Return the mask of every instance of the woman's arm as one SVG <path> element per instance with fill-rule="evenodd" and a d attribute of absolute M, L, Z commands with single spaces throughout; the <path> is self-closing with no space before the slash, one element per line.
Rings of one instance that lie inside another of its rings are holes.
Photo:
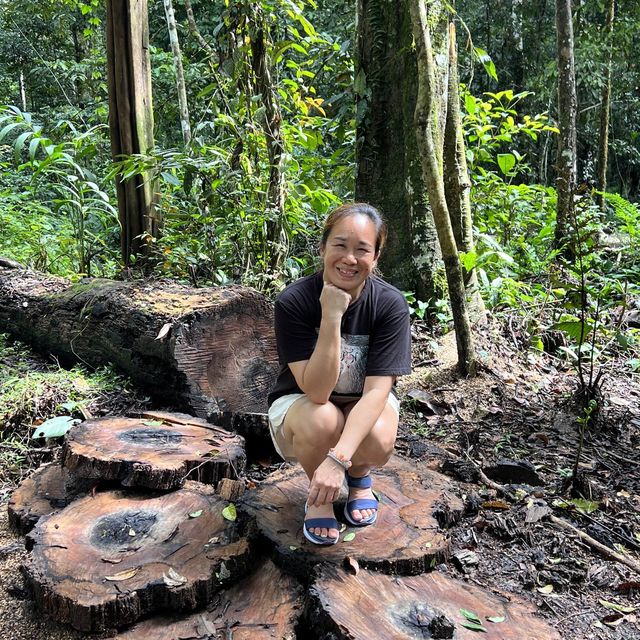
<path fill-rule="evenodd" d="M 325 283 L 320 298 L 322 314 L 317 342 L 311 357 L 307 360 L 287 363 L 298 385 L 311 401 L 318 404 L 324 404 L 329 401 L 330 396 L 337 383 L 340 372 L 341 338 L 340 331 L 342 318 L 351 300 L 351 296 L 344 291 L 332 285 Z"/>
<path fill-rule="evenodd" d="M 394 376 L 366 376 L 363 390 L 363 395 L 353 407 L 348 415 L 342 435 L 335 448 L 336 454 L 350 461 L 362 442 L 366 438 L 384 410 L 395 379 Z"/>

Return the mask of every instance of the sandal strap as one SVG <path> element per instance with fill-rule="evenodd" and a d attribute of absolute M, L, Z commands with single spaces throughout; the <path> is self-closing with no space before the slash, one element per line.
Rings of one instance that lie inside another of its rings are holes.
<path fill-rule="evenodd" d="M 365 489 L 367 488 L 371 488 L 372 484 L 372 480 L 370 474 L 363 477 L 353 477 L 347 473 L 346 475 L 348 487 L 355 488 L 361 488 Z"/>
<path fill-rule="evenodd" d="M 340 529 L 339 522 L 334 518 L 311 518 L 307 520 L 304 520 L 304 524 L 307 529 L 313 528 Z"/>
<path fill-rule="evenodd" d="M 355 499 L 355 500 L 348 502 L 347 505 L 348 510 L 351 512 L 355 510 L 374 509 L 378 509 L 378 501 L 373 499 Z"/>

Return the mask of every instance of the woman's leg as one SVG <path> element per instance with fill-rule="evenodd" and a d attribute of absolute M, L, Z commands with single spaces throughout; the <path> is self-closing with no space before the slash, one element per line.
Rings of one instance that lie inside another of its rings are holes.
<path fill-rule="evenodd" d="M 320 405 L 312 402 L 304 397 L 297 400 L 288 410 L 282 428 L 283 437 L 292 447 L 295 455 L 310 480 L 318 466 L 323 462 L 329 449 L 335 446 L 339 439 L 344 425 L 344 415 L 341 409 L 330 403 Z M 309 507 L 306 519 L 334 517 L 332 504 L 326 504 L 321 506 Z M 336 529 L 322 529 L 314 528 L 309 531 L 320 537 L 337 538 L 340 532 Z"/>
<path fill-rule="evenodd" d="M 388 461 L 394 449 L 398 426 L 398 415 L 395 409 L 387 402 L 381 415 L 352 458 L 352 466 L 348 473 L 353 477 L 363 477 L 370 473 L 372 467 L 381 467 Z M 353 487 L 350 491 L 348 500 L 365 499 L 371 499 L 375 497 L 370 489 L 361 489 Z M 370 509 L 353 510 L 352 516 L 355 521 L 366 519 L 373 515 L 374 511 Z M 353 406 L 349 405 L 345 410 L 345 419 Z"/>

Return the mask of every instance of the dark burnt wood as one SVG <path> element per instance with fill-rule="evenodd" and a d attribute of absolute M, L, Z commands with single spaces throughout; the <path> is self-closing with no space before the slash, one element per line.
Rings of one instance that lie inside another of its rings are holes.
<path fill-rule="evenodd" d="M 70 624 L 81 631 L 99 631 L 128 625 L 149 614 L 166 611 L 190 611 L 208 604 L 220 589 L 244 576 L 252 565 L 253 521 L 240 514 L 234 522 L 223 517 L 223 510 L 228 503 L 213 493 L 213 487 L 190 482 L 180 490 L 161 495 L 141 495 L 122 492 L 106 492 L 76 500 L 61 512 L 41 519 L 28 537 L 32 552 L 23 569 L 27 585 L 33 593 L 37 606 L 54 620 Z"/>
<path fill-rule="evenodd" d="M 68 432 L 63 448 L 63 464 L 75 477 L 105 480 L 117 480 L 125 486 L 134 486 L 158 489 L 172 489 L 181 486 L 186 479 L 213 484 L 226 477 L 235 478 L 244 470 L 246 459 L 244 451 L 244 440 L 239 436 L 219 428 L 181 423 L 169 423 L 159 420 L 127 418 L 103 418 L 83 422 L 75 426 Z"/>

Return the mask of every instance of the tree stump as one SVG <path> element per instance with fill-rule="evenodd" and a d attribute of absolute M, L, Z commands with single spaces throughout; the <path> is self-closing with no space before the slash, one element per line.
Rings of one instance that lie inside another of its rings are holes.
<path fill-rule="evenodd" d="M 244 469 L 246 461 L 244 450 L 244 441 L 240 436 L 210 425 L 205 427 L 182 423 L 165 424 L 158 420 L 151 420 L 127 418 L 103 418 L 83 422 L 73 427 L 67 434 L 63 448 L 63 464 L 75 477 L 105 480 L 118 480 L 123 486 L 134 486 L 158 489 L 173 489 L 181 486 L 186 478 L 212 485 L 224 477 L 236 478 Z"/>
<path fill-rule="evenodd" d="M 30 271 L 0 267 L 0 329 L 68 362 L 80 361 L 99 367 L 111 361 L 135 381 L 166 402 L 190 407 L 200 418 L 226 411 L 265 412 L 267 394 L 277 375 L 278 363 L 273 330 L 273 304 L 256 291 L 240 287 L 196 289 L 165 282 L 121 282 L 86 278 L 75 285 L 64 279 Z"/>
<path fill-rule="evenodd" d="M 386 466 L 373 472 L 373 487 L 381 501 L 377 523 L 369 527 L 348 527 L 344 532 L 356 534 L 353 540 L 345 542 L 343 534 L 337 545 L 321 547 L 307 542 L 302 533 L 303 509 L 307 496 L 308 482 L 305 473 L 297 466 L 274 473 L 255 490 L 246 493 L 242 504 L 256 519 L 259 531 L 274 549 L 277 562 L 288 571 L 301 577 L 308 576 L 311 567 L 318 562 L 341 563 L 346 555 L 355 558 L 361 565 L 387 573 L 410 575 L 423 573 L 446 559 L 450 552 L 449 542 L 443 529 L 461 516 L 463 506 L 461 501 L 450 493 L 452 487 L 446 477 L 428 470 L 418 471 L 415 466 L 394 456 Z M 343 502 L 336 505 L 336 512 L 341 519 Z"/>
<path fill-rule="evenodd" d="M 128 625 L 151 613 L 163 610 L 188 611 L 207 604 L 222 587 L 237 580 L 246 573 L 252 562 L 252 543 L 255 531 L 253 520 L 242 515 L 232 523 L 222 515 L 227 502 L 215 495 L 212 487 L 189 481 L 181 490 L 153 497 L 115 492 L 104 492 L 75 501 L 59 513 L 41 519 L 28 537 L 32 552 L 23 569 L 27 586 L 32 590 L 38 607 L 56 621 L 68 623 L 80 631 L 99 631 Z"/>
<path fill-rule="evenodd" d="M 48 463 L 38 468 L 31 476 L 24 480 L 12 494 L 8 504 L 8 520 L 11 527 L 23 534 L 28 533 L 35 525 L 41 517 L 60 510 L 72 500 L 67 491 L 68 471 L 58 463 Z"/>
<path fill-rule="evenodd" d="M 482 638 L 488 640 L 561 640 L 561 636 L 541 619 L 535 616 L 535 607 L 509 596 L 499 597 L 476 586 L 449 578 L 438 572 L 412 577 L 389 576 L 364 570 L 352 576 L 346 570 L 324 565 L 318 572 L 316 581 L 310 590 L 309 603 L 305 613 L 306 620 L 321 640 L 396 640 L 420 638 L 475 640 Z M 463 627 L 471 621 L 461 613 L 462 609 L 477 615 L 486 633 Z M 505 619 L 499 622 L 490 622 L 489 617 Z"/>
<path fill-rule="evenodd" d="M 206 640 L 218 637 L 231 637 L 235 640 L 295 640 L 296 636 L 294 629 L 301 611 L 303 602 L 303 590 L 300 584 L 291 577 L 282 573 L 270 560 L 261 563 L 253 574 L 227 590 L 220 592 L 206 610 L 181 619 L 163 616 L 144 621 L 118 636 L 121 640 L 175 640 L 179 638 L 194 640 Z"/>

